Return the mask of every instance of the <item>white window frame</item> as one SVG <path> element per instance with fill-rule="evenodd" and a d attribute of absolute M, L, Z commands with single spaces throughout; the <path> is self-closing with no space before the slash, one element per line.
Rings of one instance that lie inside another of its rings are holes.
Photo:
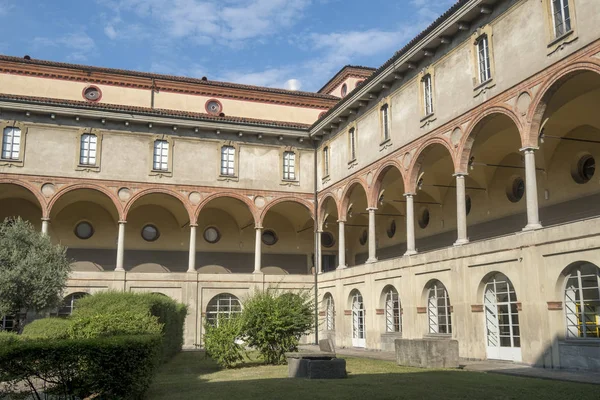
<path fill-rule="evenodd" d="M 432 75 L 429 73 L 423 76 L 422 83 L 423 89 L 424 109 L 425 117 L 434 113 L 433 100 L 433 90 Z"/>
<path fill-rule="evenodd" d="M 482 84 L 488 81 L 492 78 L 491 69 L 489 38 L 487 34 L 483 34 L 479 39 L 477 43 L 478 64 L 479 78 L 479 83 Z"/>
<path fill-rule="evenodd" d="M 356 159 L 356 127 L 351 127 L 348 132 L 350 158 L 350 162 Z"/>
<path fill-rule="evenodd" d="M 552 23 L 554 35 L 555 38 L 559 38 L 563 36 L 572 31 L 571 11 L 569 8 L 569 0 L 550 0 Z M 563 31 L 559 33 L 558 28 L 560 26 L 562 26 Z M 559 4 L 560 10 L 556 9 L 558 2 Z"/>
<path fill-rule="evenodd" d="M 330 154 L 329 145 L 326 145 L 323 149 L 323 161 L 324 177 L 325 177 L 329 176 L 330 160 Z"/>
<path fill-rule="evenodd" d="M 380 113 L 382 126 L 382 130 L 383 142 L 387 142 L 390 138 L 389 125 L 389 106 L 387 103 L 380 107 Z"/>
<path fill-rule="evenodd" d="M 232 316 L 240 314 L 242 310 L 241 303 L 237 297 L 229 293 L 221 293 L 211 299 L 207 305 L 206 316 L 207 323 L 218 326 L 219 320 L 222 318 L 231 318 Z"/>
<path fill-rule="evenodd" d="M 22 140 L 23 136 L 21 127 L 16 126 L 7 126 L 3 128 L 2 143 L 2 147 L 1 160 L 16 161 L 20 160 L 21 156 Z"/>
<path fill-rule="evenodd" d="M 153 162 L 153 171 L 169 171 L 169 158 L 170 144 L 167 140 L 163 139 L 157 139 L 154 141 Z"/>
<path fill-rule="evenodd" d="M 565 285 L 564 295 L 566 326 L 566 337 L 569 339 L 600 339 L 600 269 L 593 264 L 587 263 L 574 269 L 567 277 Z M 588 274 L 582 274 L 582 267 L 590 266 L 594 273 Z M 592 326 L 591 330 L 596 332 L 596 336 L 588 334 L 588 326 Z M 587 301 L 591 301 L 597 303 L 594 311 Z"/>
<path fill-rule="evenodd" d="M 296 169 L 296 153 L 293 151 L 287 150 L 283 152 L 283 180 L 293 181 L 297 180 Z"/>
<path fill-rule="evenodd" d="M 325 297 L 325 329 L 328 331 L 335 331 L 335 306 L 333 298 L 330 294 Z"/>
<path fill-rule="evenodd" d="M 236 169 L 235 166 L 235 160 L 236 150 L 235 146 L 229 145 L 222 145 L 221 148 L 221 152 L 220 175 L 223 176 L 235 176 Z"/>
<path fill-rule="evenodd" d="M 394 288 L 391 287 L 386 290 L 385 297 L 385 302 L 384 307 L 385 318 L 386 332 L 390 333 L 393 332 L 401 332 L 401 311 L 399 298 L 398 293 Z"/>
<path fill-rule="evenodd" d="M 447 291 L 444 285 L 441 282 L 437 281 L 430 285 L 428 292 L 427 305 L 427 309 L 429 332 L 431 334 L 452 334 L 451 311 L 451 305 Z"/>
<path fill-rule="evenodd" d="M 95 166 L 97 163 L 98 137 L 92 133 L 83 133 L 80 137 L 80 150 L 79 165 L 83 165 L 88 166 L 88 165 Z"/>

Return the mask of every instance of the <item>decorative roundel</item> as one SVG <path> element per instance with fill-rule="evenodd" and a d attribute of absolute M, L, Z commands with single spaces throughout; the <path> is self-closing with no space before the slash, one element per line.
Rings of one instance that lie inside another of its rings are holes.
<path fill-rule="evenodd" d="M 265 230 L 262 234 L 262 242 L 266 245 L 270 246 L 275 244 L 278 240 L 278 238 L 276 234 L 273 230 Z"/>
<path fill-rule="evenodd" d="M 507 196 L 510 201 L 515 203 L 520 201 L 523 197 L 525 193 L 525 184 L 524 180 L 520 177 L 513 178 L 513 180 L 507 192 Z"/>
<path fill-rule="evenodd" d="M 333 234 L 329 232 L 323 232 L 321 235 L 321 243 L 323 247 L 327 248 L 331 248 L 335 244 L 335 240 Z"/>
<path fill-rule="evenodd" d="M 576 182 L 581 184 L 589 182 L 595 174 L 595 160 L 593 156 L 589 155 L 585 155 L 578 160 L 577 167 L 577 176 L 573 176 Z"/>
<path fill-rule="evenodd" d="M 94 232 L 93 226 L 88 222 L 84 222 L 77 223 L 77 225 L 74 232 L 76 236 L 80 239 L 85 240 L 90 238 L 93 236 Z"/>
<path fill-rule="evenodd" d="M 205 106 L 206 112 L 212 115 L 219 115 L 222 111 L 223 108 L 221 103 L 217 100 L 215 99 L 211 99 L 206 102 Z"/>
<path fill-rule="evenodd" d="M 471 197 L 468 195 L 466 195 L 465 200 L 466 215 L 469 215 L 470 211 L 471 211 L 472 203 Z"/>
<path fill-rule="evenodd" d="M 418 221 L 419 225 L 422 229 L 425 229 L 428 225 L 430 221 L 430 213 L 428 209 L 429 208 L 424 208 L 422 211 Z"/>
<path fill-rule="evenodd" d="M 147 224 L 142 228 L 141 235 L 143 239 L 149 242 L 151 242 L 155 241 L 160 237 L 160 233 L 157 227 L 151 224 Z"/>
<path fill-rule="evenodd" d="M 209 243 L 213 244 L 216 243 L 220 240 L 220 232 L 214 227 L 210 227 L 206 228 L 203 235 L 205 240 Z"/>
<path fill-rule="evenodd" d="M 368 239 L 368 232 L 365 228 L 362 233 L 359 239 L 360 244 L 364 246 L 367 243 Z"/>
<path fill-rule="evenodd" d="M 341 88 L 341 97 L 345 97 L 347 93 L 347 88 L 348 90 L 347 84 L 344 83 Z"/>
<path fill-rule="evenodd" d="M 92 85 L 85 87 L 82 93 L 83 96 L 86 100 L 95 102 L 100 100 L 102 97 L 102 92 L 97 86 L 93 85 Z"/>
<path fill-rule="evenodd" d="M 387 230 L 387 235 L 389 238 L 393 238 L 396 232 L 396 224 L 395 220 L 392 220 Z"/>

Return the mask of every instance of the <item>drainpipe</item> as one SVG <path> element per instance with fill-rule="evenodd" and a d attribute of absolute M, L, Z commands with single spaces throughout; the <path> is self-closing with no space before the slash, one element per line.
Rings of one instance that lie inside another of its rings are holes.
<path fill-rule="evenodd" d="M 315 345 L 319 345 L 318 321 L 319 323 L 318 300 L 318 275 L 320 268 L 321 261 L 319 256 L 318 239 L 317 235 L 319 235 L 318 230 L 318 210 L 317 187 L 317 181 L 318 177 L 317 172 L 317 166 L 318 142 L 313 140 L 314 146 L 314 255 L 314 300 L 315 336 Z"/>

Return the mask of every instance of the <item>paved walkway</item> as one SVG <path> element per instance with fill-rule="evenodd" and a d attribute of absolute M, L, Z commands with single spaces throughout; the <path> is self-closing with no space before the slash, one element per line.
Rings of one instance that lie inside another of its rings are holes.
<path fill-rule="evenodd" d="M 565 370 L 549 369 L 534 367 L 524 364 L 515 363 L 506 361 L 487 360 L 481 361 L 471 361 L 461 360 L 461 368 L 468 371 L 488 373 L 495 373 L 515 376 L 528 377 L 543 379 L 567 381 L 600 385 L 600 372 L 588 372 L 572 370 Z M 360 349 L 354 348 L 342 348 L 336 349 L 336 353 L 343 356 L 358 357 L 383 360 L 388 361 L 395 361 L 395 353 Z M 300 350 L 311 351 L 319 351 L 319 347 L 315 345 L 302 345 Z"/>

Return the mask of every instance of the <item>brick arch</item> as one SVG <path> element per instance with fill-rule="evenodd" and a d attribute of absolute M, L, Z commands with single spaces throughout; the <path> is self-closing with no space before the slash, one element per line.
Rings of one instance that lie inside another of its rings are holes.
<path fill-rule="evenodd" d="M 381 191 L 382 182 L 386 174 L 389 170 L 393 168 L 397 169 L 400 174 L 402 178 L 404 189 L 407 185 L 404 169 L 398 160 L 392 159 L 385 162 L 378 168 L 374 174 L 375 178 L 370 191 L 368 194 L 368 201 L 369 207 L 377 207 L 377 205 L 380 189 Z"/>
<path fill-rule="evenodd" d="M 406 193 L 416 193 L 416 183 L 423 159 L 429 150 L 430 147 L 436 144 L 443 145 L 448 151 L 455 169 L 456 171 L 456 155 L 450 143 L 444 139 L 439 137 L 435 137 L 428 140 L 421 145 L 416 152 L 414 157 L 409 167 L 408 172 L 406 175 L 405 184 L 406 185 L 405 190 Z"/>
<path fill-rule="evenodd" d="M 281 203 L 286 202 L 293 202 L 299 204 L 303 206 L 308 210 L 310 215 L 313 220 L 315 219 L 314 209 L 314 205 L 310 202 L 304 199 L 293 196 L 284 196 L 286 197 L 281 197 L 273 200 L 266 205 L 265 206 L 259 216 L 259 222 L 260 226 L 261 226 L 268 211 L 274 206 Z"/>
<path fill-rule="evenodd" d="M 342 221 L 346 221 L 346 216 L 349 199 L 349 195 L 352 189 L 356 185 L 360 185 L 363 189 L 367 198 L 367 205 L 368 203 L 368 198 L 369 188 L 366 184 L 363 179 L 359 178 L 355 178 L 348 182 L 345 188 L 341 197 L 341 201 L 339 204 L 338 215 L 338 219 Z"/>
<path fill-rule="evenodd" d="M 577 73 L 586 72 L 594 72 L 600 75 L 600 60 L 588 59 L 573 63 L 568 65 L 551 76 L 543 83 L 533 99 L 528 110 L 528 119 L 529 123 L 527 132 L 525 132 L 524 146 L 537 146 L 539 133 L 543 123 L 542 119 L 545 113 L 548 104 L 557 90 L 561 87 L 564 82 Z"/>
<path fill-rule="evenodd" d="M 101 185 L 86 183 L 79 183 L 75 184 L 69 185 L 58 190 L 50 200 L 48 204 L 47 211 L 48 215 L 44 218 L 49 218 L 51 212 L 53 207 L 58 200 L 64 195 L 68 193 L 76 190 L 85 189 L 94 190 L 100 192 L 104 194 L 110 198 L 118 213 L 119 219 L 124 220 L 125 213 L 121 204 L 116 194 L 111 191 L 107 188 Z"/>
<path fill-rule="evenodd" d="M 49 209 L 46 200 L 41 193 L 40 189 L 29 183 L 28 182 L 15 179 L 7 178 L 0 178 L 0 184 L 12 184 L 23 188 L 28 190 L 38 201 L 40 208 L 42 212 L 42 218 L 48 218 L 49 214 Z"/>
<path fill-rule="evenodd" d="M 457 173 L 468 173 L 468 163 L 470 156 L 472 147 L 478 134 L 482 128 L 481 123 L 493 115 L 502 115 L 506 116 L 512 120 L 518 130 L 522 146 L 525 146 L 526 140 L 524 133 L 523 125 L 521 121 L 514 111 L 508 107 L 498 105 L 486 109 L 481 113 L 470 123 L 462 136 L 458 147 L 457 158 L 458 165 L 455 167 Z"/>
<path fill-rule="evenodd" d="M 232 191 L 226 191 L 214 193 L 206 197 L 196 208 L 193 212 L 193 217 L 192 221 L 196 224 L 198 218 L 201 211 L 209 202 L 218 198 L 224 197 L 228 197 L 236 199 L 241 201 L 248 206 L 249 211 L 253 218 L 255 223 L 255 227 L 259 227 L 259 212 L 256 206 L 253 201 L 246 196 Z"/>
<path fill-rule="evenodd" d="M 188 201 L 184 196 L 177 192 L 172 190 L 161 188 L 148 188 L 150 189 L 145 189 L 137 193 L 129 199 L 124 208 L 123 216 L 125 221 L 134 203 L 141 198 L 147 195 L 156 194 L 164 194 L 172 197 L 180 201 L 182 205 L 188 214 L 190 221 L 192 221 L 193 212 L 188 205 Z"/>
<path fill-rule="evenodd" d="M 333 200 L 338 216 L 340 215 L 340 207 L 339 202 L 336 198 L 333 192 L 329 192 L 319 199 L 318 220 L 318 226 L 321 231 L 324 217 L 325 210 L 322 206 L 327 199 L 330 198 Z"/>

